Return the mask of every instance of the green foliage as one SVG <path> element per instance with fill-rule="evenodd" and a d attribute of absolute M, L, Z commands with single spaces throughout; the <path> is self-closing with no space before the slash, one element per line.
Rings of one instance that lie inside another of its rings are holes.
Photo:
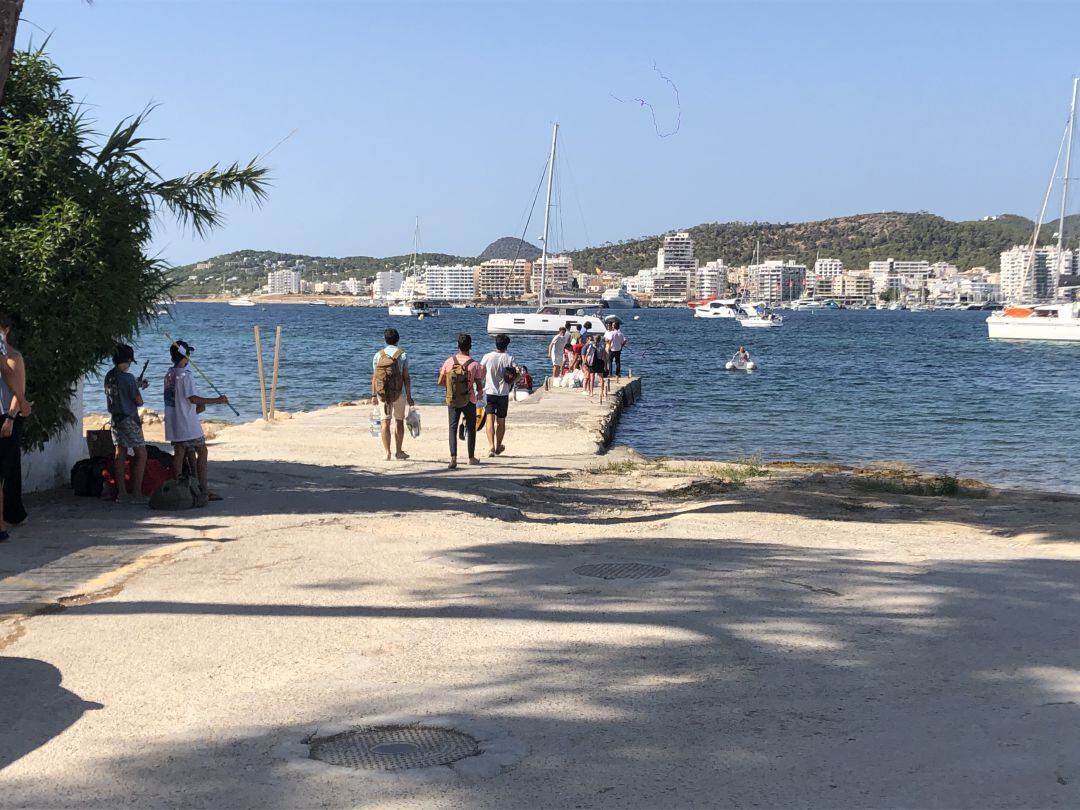
<path fill-rule="evenodd" d="M 818 255 L 841 259 L 849 269 L 866 269 L 870 261 L 884 259 L 946 261 L 957 264 L 962 270 L 981 265 L 996 270 L 1001 250 L 1030 241 L 1034 223 L 1021 217 L 1006 215 L 990 220 L 955 222 L 925 212 L 858 215 L 805 223 L 714 223 L 688 228 L 695 243 L 695 254 L 702 262 L 720 257 L 731 267 L 750 263 L 759 242 L 761 258 L 789 258 L 811 266 Z M 590 269 L 596 266 L 629 275 L 643 268 L 655 266 L 656 253 L 662 242 L 662 236 L 654 236 L 571 252 L 576 268 Z M 1054 222 L 1042 227 L 1041 242 L 1048 242 L 1058 225 Z"/>
<path fill-rule="evenodd" d="M 40 51 L 15 53 L 0 115 L 0 308 L 12 314 L 15 324 L 11 341 L 28 357 L 28 394 L 35 407 L 26 432 L 28 445 L 38 445 L 72 420 L 68 401 L 76 383 L 153 315 L 155 302 L 168 291 L 167 267 L 147 253 L 157 212 L 172 214 L 200 234 L 221 223 L 220 200 L 251 194 L 258 200 L 265 194 L 264 170 L 250 162 L 173 179 L 161 178 L 140 153 L 145 139 L 138 134 L 147 113 L 125 120 L 98 146 L 58 68 Z"/>

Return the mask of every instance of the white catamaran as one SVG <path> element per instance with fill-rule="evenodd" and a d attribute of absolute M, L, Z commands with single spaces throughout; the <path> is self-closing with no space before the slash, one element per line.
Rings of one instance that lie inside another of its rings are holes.
<path fill-rule="evenodd" d="M 1012 299 L 1002 311 L 993 313 L 986 319 L 989 338 L 1028 340 L 1080 341 L 1080 302 L 1059 300 L 1059 278 L 1065 271 L 1065 227 L 1071 163 L 1071 155 L 1074 137 L 1078 86 L 1080 78 L 1074 78 L 1069 119 L 1062 141 L 1065 151 L 1065 163 L 1062 178 L 1061 210 L 1057 237 L 1056 268 L 1047 260 L 1045 289 L 1040 291 L 1036 282 L 1036 254 L 1039 236 L 1061 157 L 1061 145 L 1027 254 L 1027 265 L 1022 282 L 1012 292 Z"/>
<path fill-rule="evenodd" d="M 575 300 L 546 301 L 547 263 L 550 210 L 558 131 L 558 124 L 554 123 L 550 154 L 547 170 L 547 184 L 537 309 L 532 312 L 496 312 L 488 315 L 487 328 L 488 334 L 531 334 L 544 335 L 557 333 L 560 327 L 579 328 L 586 323 L 590 324 L 590 332 L 602 327 L 603 321 L 599 311 L 603 305 L 597 301 Z"/>

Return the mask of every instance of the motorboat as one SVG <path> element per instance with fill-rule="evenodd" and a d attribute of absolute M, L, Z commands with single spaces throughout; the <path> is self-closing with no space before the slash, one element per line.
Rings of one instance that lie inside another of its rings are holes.
<path fill-rule="evenodd" d="M 808 310 L 819 310 L 828 308 L 830 306 L 825 302 L 811 298 L 801 298 L 790 302 L 790 307 L 793 311 Z"/>
<path fill-rule="evenodd" d="M 783 317 L 771 312 L 763 306 L 743 302 L 740 306 L 740 312 L 738 316 L 738 320 L 741 326 L 751 328 L 776 328 L 783 325 Z"/>
<path fill-rule="evenodd" d="M 731 370 L 749 372 L 753 371 L 756 367 L 754 361 L 748 359 L 744 360 L 737 353 L 733 358 L 725 363 L 725 370 Z"/>
<path fill-rule="evenodd" d="M 254 307 L 255 303 L 247 296 L 230 299 L 228 302 L 228 306 L 241 307 Z"/>
<path fill-rule="evenodd" d="M 697 302 L 693 309 L 695 318 L 715 318 L 734 319 L 739 315 L 739 299 L 723 299 L 715 298 L 702 302 Z"/>
<path fill-rule="evenodd" d="M 414 300 L 389 305 L 388 312 L 389 316 L 404 317 L 416 317 L 419 319 L 438 316 L 439 312 L 438 308 L 432 307 L 427 301 Z"/>
<path fill-rule="evenodd" d="M 999 312 L 993 312 L 986 320 L 989 338 L 1000 339 L 1071 341 L 1080 341 L 1080 303 L 1075 302 L 1027 306 L 1009 306 Z"/>
<path fill-rule="evenodd" d="M 600 314 L 597 302 L 581 301 L 546 302 L 536 311 L 515 312 L 511 311 L 490 313 L 488 317 L 487 330 L 489 334 L 533 334 L 544 335 L 557 333 L 561 327 L 566 327 L 568 331 L 588 325 L 590 333 L 598 331 L 604 322 L 604 316 Z"/>
<path fill-rule="evenodd" d="M 627 291 L 625 287 L 621 286 L 617 288 L 611 288 L 602 292 L 601 299 L 607 308 L 612 309 L 634 309 L 640 306 L 637 300 Z"/>

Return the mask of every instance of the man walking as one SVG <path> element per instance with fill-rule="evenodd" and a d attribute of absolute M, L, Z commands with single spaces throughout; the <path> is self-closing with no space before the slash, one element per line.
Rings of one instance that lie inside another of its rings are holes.
<path fill-rule="evenodd" d="M 467 438 L 468 462 L 472 466 L 480 463 L 475 454 L 476 426 L 476 402 L 483 389 L 484 373 L 482 367 L 471 358 L 472 338 L 467 334 L 459 334 L 457 340 L 458 351 L 444 362 L 438 374 L 437 385 L 445 387 L 449 427 L 450 469 L 457 469 L 457 433 L 458 425 L 464 417 Z"/>
<path fill-rule="evenodd" d="M 401 337 L 395 328 L 387 328 L 384 332 L 385 347 L 374 355 L 372 365 L 372 404 L 381 404 L 383 408 L 381 435 L 386 461 L 391 460 L 391 421 L 395 423 L 396 460 L 406 460 L 410 456 L 402 450 L 405 427 L 406 409 L 415 404 L 411 394 L 411 378 L 409 372 L 407 354 L 397 346 Z"/>
<path fill-rule="evenodd" d="M 557 378 L 561 375 L 564 359 L 564 351 L 569 341 L 566 326 L 561 326 L 558 332 L 549 343 L 548 354 L 552 364 L 552 377 Z"/>
<path fill-rule="evenodd" d="M 501 454 L 505 449 L 503 444 L 510 392 L 519 374 L 512 355 L 506 352 L 511 339 L 506 334 L 498 334 L 495 339 L 496 351 L 485 354 L 481 360 L 481 365 L 485 372 L 484 391 L 487 402 L 487 435 L 489 446 L 489 457 Z"/>

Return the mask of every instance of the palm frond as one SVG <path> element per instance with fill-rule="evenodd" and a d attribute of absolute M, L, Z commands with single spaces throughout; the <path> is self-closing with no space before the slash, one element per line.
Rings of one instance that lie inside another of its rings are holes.
<path fill-rule="evenodd" d="M 258 203 L 266 198 L 268 191 L 268 170 L 253 160 L 243 166 L 236 162 L 220 170 L 217 164 L 204 171 L 157 182 L 148 187 L 148 193 L 159 200 L 182 224 L 191 226 L 198 235 L 203 236 L 224 221 L 219 205 L 223 200 L 230 199 L 239 200 L 249 195 Z"/>

